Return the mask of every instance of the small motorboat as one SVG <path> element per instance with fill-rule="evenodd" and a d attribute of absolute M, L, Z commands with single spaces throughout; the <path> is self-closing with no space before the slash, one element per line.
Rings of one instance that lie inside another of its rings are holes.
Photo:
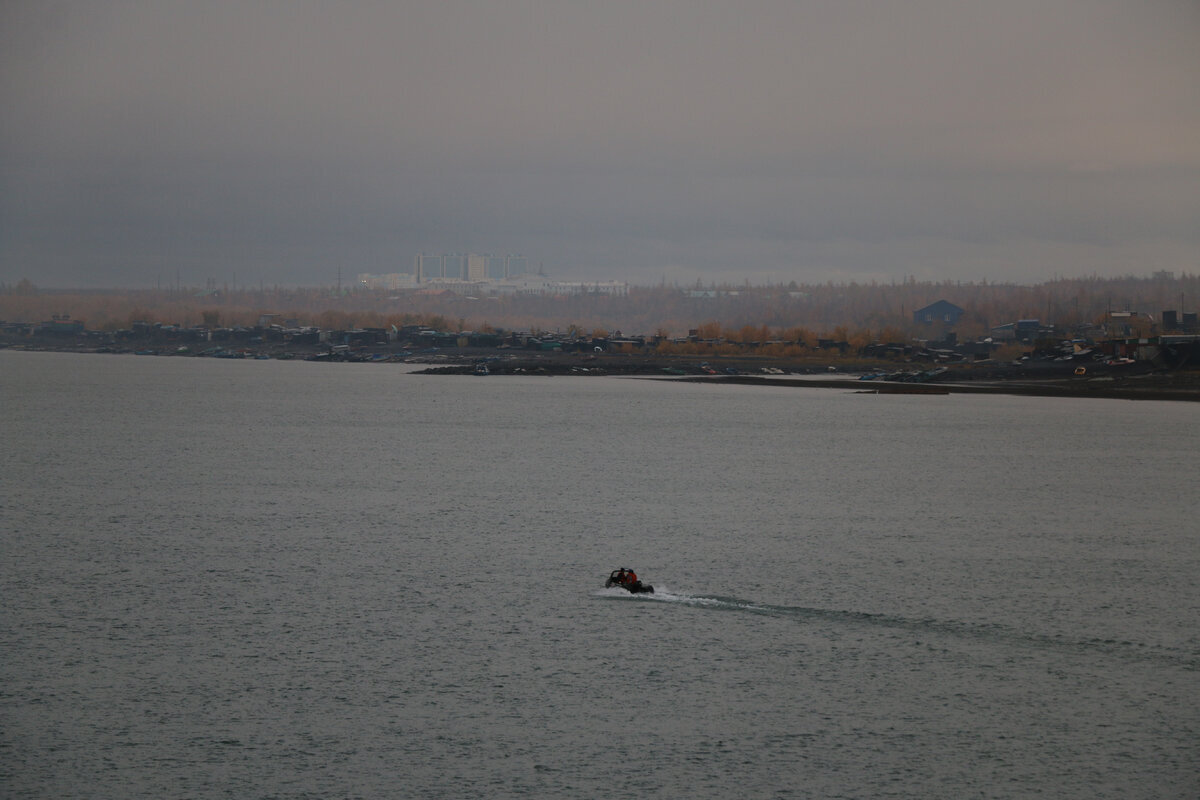
<path fill-rule="evenodd" d="M 633 570 L 626 568 L 619 568 L 612 571 L 605 583 L 606 588 L 617 586 L 635 594 L 640 593 L 654 593 L 654 587 L 639 580 Z"/>

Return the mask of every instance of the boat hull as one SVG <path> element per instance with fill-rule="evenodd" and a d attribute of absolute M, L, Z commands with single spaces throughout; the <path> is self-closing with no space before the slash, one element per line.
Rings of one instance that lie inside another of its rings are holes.
<path fill-rule="evenodd" d="M 610 579 L 605 584 L 606 588 L 617 586 L 624 589 L 629 592 L 634 594 L 643 593 L 654 593 L 654 587 L 651 585 L 643 584 L 640 580 L 629 584 L 618 583 Z"/>

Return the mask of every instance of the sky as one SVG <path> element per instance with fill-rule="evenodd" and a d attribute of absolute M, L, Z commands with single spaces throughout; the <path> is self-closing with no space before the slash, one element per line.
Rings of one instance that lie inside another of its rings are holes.
<path fill-rule="evenodd" d="M 943 280 L 1036 283 L 1054 278 L 1200 272 L 1200 3 L 1196 0 L 655 0 L 590 2 L 519 0 L 237 0 L 8 0 L 0 4 L 0 282 L 67 288 L 239 285 L 325 285 L 363 273 L 409 272 L 417 252 L 524 254 L 553 278 L 683 284 Z"/>

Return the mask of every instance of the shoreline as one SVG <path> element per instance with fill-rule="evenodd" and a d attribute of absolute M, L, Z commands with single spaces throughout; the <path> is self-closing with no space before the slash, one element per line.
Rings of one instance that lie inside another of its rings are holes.
<path fill-rule="evenodd" d="M 755 376 L 725 376 L 709 379 L 682 378 L 678 380 L 715 380 L 722 383 L 738 383 L 748 385 L 785 385 L 797 388 L 840 388 L 860 394 L 909 394 L 932 395 L 967 394 L 1002 394 L 1024 396 L 1135 400 L 1200 401 L 1200 390 L 1195 387 L 1172 386 L 1169 382 L 1148 380 L 1142 385 L 1137 385 L 1136 380 L 1116 381 L 1100 385 L 1084 381 L 1056 380 L 1050 379 L 1042 382 L 1012 381 L 982 381 L 975 383 L 904 383 L 880 381 L 813 379 L 760 379 Z"/>
<path fill-rule="evenodd" d="M 417 368 L 411 374 L 440 375 L 481 375 L 606 377 L 611 376 L 730 385 L 841 389 L 857 393 L 941 395 L 956 394 L 1003 394 L 1024 396 L 1200 402 L 1200 369 L 1157 370 L 1145 362 L 1116 366 L 1087 364 L 1086 378 L 1075 374 L 1077 363 L 1033 362 L 1023 365 L 993 364 L 951 364 L 934 376 L 916 377 L 929 364 L 857 361 L 843 365 L 740 357 L 718 357 L 564 353 L 488 348 L 462 348 L 457 352 L 430 352 L 414 353 L 394 348 L 376 348 L 359 358 L 337 358 L 320 348 L 288 348 L 237 355 L 248 360 L 304 360 L 317 362 L 402 364 Z M 76 347 L 59 343 L 8 342 L 0 346 L 0 351 L 135 355 L 180 358 L 218 358 L 200 353 Z M 909 370 L 912 380 L 862 379 L 882 368 Z"/>

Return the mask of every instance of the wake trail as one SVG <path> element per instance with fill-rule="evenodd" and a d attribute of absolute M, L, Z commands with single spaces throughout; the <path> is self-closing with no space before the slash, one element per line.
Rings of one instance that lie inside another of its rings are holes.
<path fill-rule="evenodd" d="M 649 602 L 734 613 L 741 613 L 802 621 L 826 621 L 840 625 L 908 632 L 924 636 L 942 636 L 1047 649 L 1102 652 L 1112 656 L 1142 660 L 1165 661 L 1192 671 L 1200 671 L 1200 652 L 1182 648 L 1111 638 L 1073 638 L 1069 636 L 1022 630 L 999 623 L 917 617 L 847 610 L 765 604 L 733 597 L 698 595 L 674 592 L 664 588 L 652 594 L 633 595 L 621 590 L 604 590 L 603 595 L 640 602 Z"/>

